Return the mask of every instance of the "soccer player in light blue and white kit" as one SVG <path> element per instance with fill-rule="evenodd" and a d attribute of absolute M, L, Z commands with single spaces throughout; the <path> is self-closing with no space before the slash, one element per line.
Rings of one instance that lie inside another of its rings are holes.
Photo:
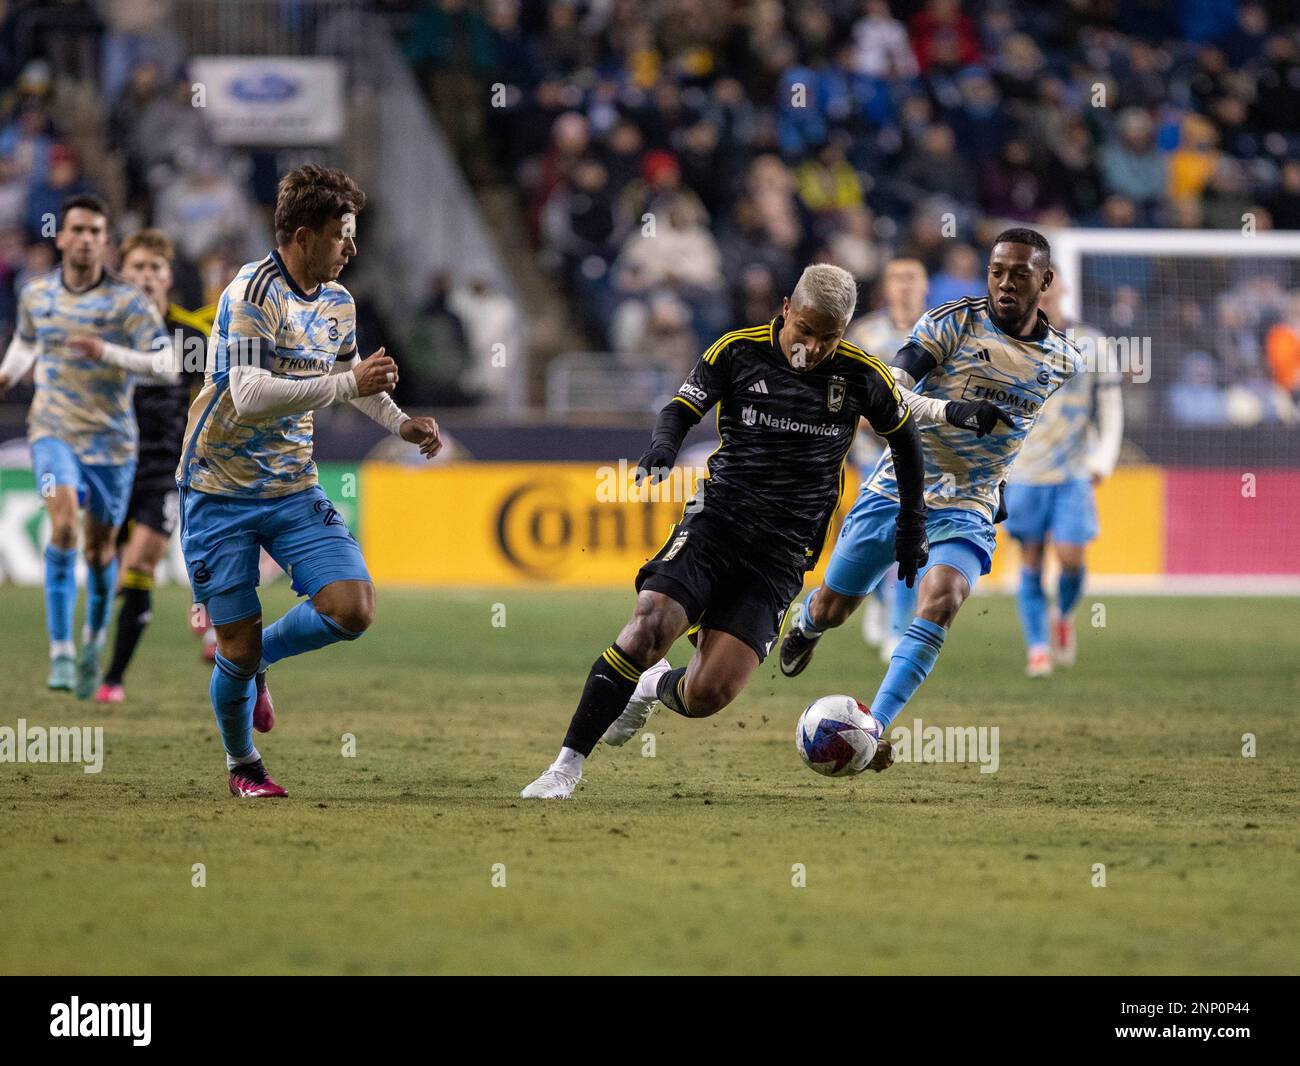
<path fill-rule="evenodd" d="M 280 180 L 275 215 L 277 249 L 261 261 L 245 265 L 221 296 L 209 345 L 206 380 L 192 407 L 177 475 L 182 497 L 182 547 L 195 601 L 205 605 L 218 640 L 209 694 L 226 753 L 231 794 L 249 799 L 287 795 L 267 773 L 251 733 L 271 729 L 275 717 L 264 678 L 267 667 L 283 658 L 361 636 L 373 620 L 374 590 L 359 546 L 319 484 L 313 456 L 313 410 L 347 401 L 431 458 L 442 447 L 437 425 L 432 418 L 407 418 L 388 396 L 397 382 L 397 365 L 381 348 L 365 360 L 358 358 L 353 298 L 335 279 L 355 254 L 356 215 L 366 203 L 363 191 L 342 171 L 306 164 Z M 294 590 L 307 598 L 263 631 L 257 588 L 262 547 L 290 574 Z"/>
<path fill-rule="evenodd" d="M 980 576 L 990 571 L 1002 485 L 1044 402 L 1083 367 L 1081 352 L 1041 313 L 1038 302 L 1053 280 L 1048 241 L 1034 230 L 1017 228 L 1001 232 L 992 248 L 987 274 L 988 297 L 956 300 L 926 312 L 893 362 L 895 378 L 910 391 L 904 398 L 922 426 L 929 562 L 920 577 L 916 616 L 896 650 L 870 708 L 883 736 L 934 666 L 952 622 Z M 840 532 L 823 584 L 806 598 L 781 648 L 781 671 L 791 677 L 805 668 L 823 631 L 843 623 L 889 569 L 894 522 L 899 507 L 891 458 L 884 456 L 867 482 Z M 884 753 L 873 760 L 872 769 L 886 769 L 893 757 L 883 738 Z"/>
<path fill-rule="evenodd" d="M 34 394 L 28 417 L 28 434 L 36 480 L 50 519 L 51 538 L 44 555 L 45 610 L 51 661 L 48 688 L 74 691 L 78 698 L 88 699 L 95 689 L 116 578 L 116 534 L 128 507 L 137 457 L 137 426 L 132 402 L 136 374 L 153 374 L 173 381 L 177 376 L 163 319 L 143 292 L 104 266 L 109 241 L 107 205 L 95 195 L 78 195 L 64 201 L 55 243 L 64 256 L 60 267 L 27 283 L 19 294 L 17 329 L 0 368 L 0 396 L 34 365 Z M 88 595 L 80 656 L 73 643 L 78 512 L 83 505 Z"/>
<path fill-rule="evenodd" d="M 1072 666 L 1077 652 L 1073 614 L 1084 587 L 1087 547 L 1099 532 L 1093 488 L 1114 471 L 1122 441 L 1123 411 L 1119 376 L 1110 349 L 1095 333 L 1072 323 L 1067 332 L 1077 340 L 1087 338 L 1090 355 L 1089 372 L 1074 376 L 1044 407 L 1016 462 L 1006 490 L 1007 531 L 1020 542 L 1022 566 L 1017 603 L 1027 647 L 1027 677 L 1049 677 L 1054 664 Z M 1042 582 L 1045 545 L 1050 539 L 1060 566 L 1056 603 L 1050 613 Z M 1047 291 L 1042 302 L 1045 312 L 1058 322 L 1059 285 Z"/>

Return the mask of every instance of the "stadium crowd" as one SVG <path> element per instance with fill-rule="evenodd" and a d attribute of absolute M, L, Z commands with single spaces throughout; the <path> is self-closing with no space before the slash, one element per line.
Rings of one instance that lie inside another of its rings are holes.
<path fill-rule="evenodd" d="M 677 371 L 722 330 L 767 318 L 807 261 L 837 262 L 862 281 L 869 307 L 884 264 L 894 253 L 917 255 L 929 268 L 931 304 L 983 290 L 982 259 L 992 233 L 1007 218 L 1049 226 L 1209 228 L 1300 229 L 1300 42 L 1295 5 L 1281 0 L 793 0 L 397 0 L 376 5 L 388 14 L 471 181 L 513 185 L 542 264 L 562 280 L 590 340 L 630 363 L 656 362 Z M 230 151 L 213 142 L 200 110 L 191 106 L 183 43 L 158 17 L 171 0 L 76 0 L 59 4 L 0 4 L 0 340 L 11 332 L 17 288 L 56 262 L 48 220 L 67 194 L 93 190 L 109 197 L 119 233 L 153 223 L 177 236 L 179 297 L 192 308 L 212 302 L 236 266 L 265 252 L 280 152 Z M 1171 417 L 1195 423 L 1291 419 L 1300 396 L 1300 285 L 1292 274 L 1256 284 L 1209 278 L 1198 306 L 1151 299 L 1159 272 L 1106 282 L 1104 323 L 1164 336 L 1171 315 L 1187 339 L 1161 378 L 1195 403 L 1167 398 Z M 437 277 L 407 336 L 393 339 L 363 288 L 356 292 L 363 323 L 404 359 L 403 403 L 473 403 L 483 317 L 508 313 L 472 279 Z M 82 111 L 54 106 L 59 72 L 88 67 L 98 95 L 99 130 Z M 1256 405 L 1230 402 L 1242 387 L 1258 396 Z"/>
<path fill-rule="evenodd" d="M 215 141 L 202 108 L 195 107 L 186 46 L 170 23 L 172 0 L 73 0 L 64 4 L 0 4 L 0 346 L 7 344 L 14 327 L 18 291 L 25 282 L 55 266 L 54 221 L 64 198 L 77 193 L 101 194 L 114 210 L 113 231 L 119 237 L 150 225 L 173 236 L 177 253 L 175 299 L 191 309 L 212 305 L 241 264 L 264 256 L 269 246 L 277 177 L 294 160 L 273 149 L 232 149 Z M 398 400 L 412 406 L 448 406 L 478 402 L 487 392 L 482 368 L 491 360 L 483 351 L 514 328 L 510 308 L 478 278 L 432 278 L 430 295 L 401 336 L 385 326 L 376 302 L 354 276 L 362 342 L 384 343 L 405 367 Z M 19 387 L 6 398 L 17 407 L 28 403 L 31 388 Z M 284 17 L 293 3 L 259 12 Z M 383 4 L 396 15 L 415 5 Z M 89 86 L 94 96 L 78 95 Z"/>
<path fill-rule="evenodd" d="M 518 186 L 542 262 L 562 277 L 589 332 L 627 360 L 680 366 L 722 330 L 766 318 L 807 261 L 825 260 L 847 267 L 869 290 L 891 253 L 916 254 L 931 271 L 930 303 L 983 291 L 982 254 L 1003 218 L 1049 226 L 1242 228 L 1247 215 L 1256 230 L 1300 227 L 1300 41 L 1294 4 L 1227 0 L 1012 2 L 845 0 L 727 3 L 704 0 L 489 0 L 482 10 L 464 0 L 430 0 L 407 27 L 406 48 L 471 176 L 493 172 Z M 1295 352 L 1275 331 L 1294 330 L 1283 300 L 1205 314 L 1219 319 L 1195 345 L 1217 390 L 1243 372 L 1286 411 L 1300 381 Z M 1210 339 L 1246 323 L 1251 331 L 1251 365 L 1218 355 Z M 1111 293 L 1119 303 L 1144 293 Z"/>

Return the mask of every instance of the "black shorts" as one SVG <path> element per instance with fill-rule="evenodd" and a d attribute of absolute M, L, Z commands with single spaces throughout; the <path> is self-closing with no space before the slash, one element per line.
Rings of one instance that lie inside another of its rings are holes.
<path fill-rule="evenodd" d="M 187 386 L 141 386 L 136 389 L 134 407 L 140 435 L 140 444 L 136 471 L 126 519 L 119 535 L 119 543 L 125 542 L 132 524 L 139 523 L 169 538 L 179 522 L 179 496 L 176 483 L 176 471 L 180 460 L 187 413 Z"/>
<path fill-rule="evenodd" d="M 748 645 L 762 662 L 774 644 L 789 606 L 802 589 L 805 572 L 803 561 L 789 552 L 764 551 L 728 522 L 703 511 L 688 515 L 676 525 L 662 549 L 637 572 L 636 591 L 646 589 L 664 594 L 681 604 L 693 626 L 728 633 Z"/>
<path fill-rule="evenodd" d="M 156 468 L 150 477 L 141 477 L 146 472 L 142 467 L 136 474 L 125 521 L 119 532 L 119 544 L 125 543 L 134 524 L 141 524 L 165 537 L 170 537 L 178 525 L 179 517 L 179 493 L 175 478 L 175 464 L 163 471 Z"/>

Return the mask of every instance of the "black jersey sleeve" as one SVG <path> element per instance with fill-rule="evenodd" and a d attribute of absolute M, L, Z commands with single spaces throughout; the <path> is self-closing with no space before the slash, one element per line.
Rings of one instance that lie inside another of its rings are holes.
<path fill-rule="evenodd" d="M 908 417 L 897 430 L 886 438 L 891 454 L 898 486 L 900 509 L 897 521 L 900 528 L 925 524 L 927 510 L 924 497 L 924 454 L 919 430 L 914 419 Z"/>
<path fill-rule="evenodd" d="M 709 409 L 723 398 L 729 377 L 724 344 L 720 342 L 709 349 L 699 360 L 675 395 L 661 411 L 652 432 L 651 445 L 639 462 L 639 467 L 652 474 L 655 469 L 671 466 L 685 437 L 692 427 L 698 423 Z"/>
<path fill-rule="evenodd" d="M 728 345 L 715 343 L 697 362 L 671 402 L 675 404 L 683 405 L 697 416 L 697 420 L 703 417 L 709 409 L 723 398 L 729 385 L 730 375 L 730 363 Z"/>

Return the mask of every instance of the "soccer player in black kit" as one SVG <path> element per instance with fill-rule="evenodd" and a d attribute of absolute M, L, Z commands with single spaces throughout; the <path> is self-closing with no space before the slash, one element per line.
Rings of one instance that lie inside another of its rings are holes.
<path fill-rule="evenodd" d="M 666 476 L 688 431 L 717 403 L 721 445 L 709 461 L 710 474 L 659 552 L 638 571 L 636 608 L 628 623 L 592 666 L 557 760 L 520 794 L 525 798 L 569 799 L 598 740 L 622 744 L 640 728 L 657 700 L 684 717 L 701 718 L 717 713 L 737 696 L 778 636 L 783 617 L 821 551 L 842 488 L 843 464 L 861 416 L 888 441 L 898 473 L 900 503 L 895 548 L 902 577 L 910 582 L 927 560 L 920 435 L 886 365 L 842 338 L 856 305 L 856 285 L 850 273 L 830 265 L 807 267 L 779 316 L 770 323 L 726 334 L 708 349 L 657 421 L 649 450 L 639 460 L 638 478 Z M 695 652 L 687 668 L 672 669 L 664 658 L 673 643 L 689 630 L 695 637 Z"/>
<path fill-rule="evenodd" d="M 151 616 L 153 575 L 164 556 L 179 518 L 179 499 L 175 479 L 191 398 L 191 380 L 202 373 L 211 319 L 168 302 L 173 280 L 174 245 L 160 229 L 145 229 L 125 239 L 120 250 L 121 274 L 145 293 L 163 314 L 181 373 L 178 381 L 169 382 L 139 377 L 134 394 L 134 407 L 139 433 L 139 457 L 126 518 L 119 531 L 121 600 L 112 659 L 94 696 L 97 703 L 121 703 L 124 699 L 124 674 Z"/>

